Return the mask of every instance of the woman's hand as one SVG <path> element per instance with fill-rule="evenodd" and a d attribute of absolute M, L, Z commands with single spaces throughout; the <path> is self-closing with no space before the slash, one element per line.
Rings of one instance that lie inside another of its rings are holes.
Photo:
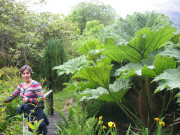
<path fill-rule="evenodd" d="M 22 99 L 24 103 L 27 103 L 28 99 L 26 96 L 23 96 L 23 99 Z"/>

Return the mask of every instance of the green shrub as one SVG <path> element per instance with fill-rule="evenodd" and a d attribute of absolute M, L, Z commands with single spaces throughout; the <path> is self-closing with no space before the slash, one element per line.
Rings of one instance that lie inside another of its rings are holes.
<path fill-rule="evenodd" d="M 64 46 L 60 39 L 54 39 L 52 38 L 47 41 L 46 51 L 45 49 L 45 51 L 44 60 L 41 61 L 40 72 L 40 73 L 42 77 L 47 79 L 47 81 L 46 83 L 49 87 L 49 89 L 53 89 L 54 91 L 58 91 L 63 90 L 63 83 L 68 81 L 69 77 L 68 76 L 64 74 L 60 76 L 58 76 L 56 71 L 51 69 L 53 68 L 53 67 L 61 65 L 68 60 L 66 51 L 65 50 Z"/>
<path fill-rule="evenodd" d="M 20 98 L 21 97 L 19 97 L 14 100 L 14 101 L 10 103 L 6 103 L 3 107 L 0 107 L 0 131 L 3 131 L 3 133 L 8 134 L 19 134 L 22 127 L 23 126 L 19 126 L 22 125 L 22 116 L 17 115 L 17 109 L 19 105 L 20 102 L 22 102 Z M 7 74 L 2 77 L 5 80 L 1 81 L 3 80 L 0 80 L 0 92 L 1 90 L 0 97 L 0 104 L 3 104 L 3 101 L 8 98 L 8 97 L 13 91 L 14 90 L 13 87 L 17 87 L 20 81 L 19 77 L 14 73 L 16 73 L 15 71 L 17 71 L 16 68 L 8 68 L 6 67 L 1 70 L 0 76 L 6 73 Z M 13 71 L 10 69 L 16 69 Z M 3 71 L 5 72 L 2 72 Z"/>

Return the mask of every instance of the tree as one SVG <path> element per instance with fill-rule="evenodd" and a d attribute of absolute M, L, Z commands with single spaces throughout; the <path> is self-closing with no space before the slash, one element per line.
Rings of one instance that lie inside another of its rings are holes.
<path fill-rule="evenodd" d="M 94 20 L 92 21 L 88 21 L 86 24 L 86 29 L 85 27 L 84 31 L 82 35 L 79 35 L 79 36 L 78 40 L 77 40 L 72 43 L 74 47 L 75 45 L 77 49 L 75 50 L 74 49 L 74 53 L 77 55 L 80 55 L 79 51 L 75 51 L 77 50 L 82 47 L 85 43 L 86 44 L 87 41 L 90 41 L 94 39 L 101 41 L 99 37 L 100 30 L 101 31 L 104 27 L 104 25 L 103 24 L 99 24 L 99 21 L 98 20 Z"/>
<path fill-rule="evenodd" d="M 82 35 L 84 28 L 85 30 L 86 24 L 89 21 L 98 20 L 100 24 L 104 24 L 104 26 L 106 26 L 115 22 L 116 16 L 117 16 L 116 11 L 116 10 L 109 5 L 106 5 L 102 2 L 96 1 L 93 1 L 89 2 L 81 2 L 76 5 L 75 6 L 72 10 L 72 12 L 65 18 L 68 20 L 72 20 L 72 22 L 78 22 L 78 26 L 81 31 L 81 33 Z"/>
<path fill-rule="evenodd" d="M 0 58 L 0 62 L 2 62 L 1 66 L 5 66 L 9 65 L 21 67 L 24 63 L 28 64 L 32 66 L 39 65 L 39 61 L 43 58 L 44 50 L 47 40 L 51 38 L 61 38 L 65 46 L 69 53 L 71 53 L 72 46 L 72 41 L 76 38 L 79 33 L 78 27 L 76 23 L 72 23 L 69 21 L 64 21 L 62 14 L 54 14 L 47 12 L 40 13 L 36 13 L 30 10 L 28 6 L 28 2 L 22 1 L 24 2 L 15 2 L 15 0 L 1 0 L 0 3 Z"/>
<path fill-rule="evenodd" d="M 49 89 L 52 89 L 56 91 L 59 90 L 63 90 L 63 85 L 62 87 L 63 82 L 69 81 L 68 80 L 68 76 L 64 74 L 65 75 L 57 76 L 56 70 L 52 70 L 52 68 L 58 65 L 61 65 L 68 60 L 66 51 L 65 50 L 64 46 L 61 40 L 60 39 L 56 39 L 52 38 L 47 41 L 46 51 L 45 49 L 45 51 L 44 60 L 42 61 L 41 62 L 40 70 L 41 74 L 41 76 L 46 78 L 48 82 L 46 83 L 49 85 Z"/>
<path fill-rule="evenodd" d="M 94 20 L 92 21 L 88 21 L 86 24 L 86 26 L 84 30 L 83 35 L 86 36 L 96 38 L 100 37 L 99 36 L 99 34 L 102 28 L 103 30 L 104 26 L 104 25 L 99 23 L 99 21 L 98 20 Z"/>

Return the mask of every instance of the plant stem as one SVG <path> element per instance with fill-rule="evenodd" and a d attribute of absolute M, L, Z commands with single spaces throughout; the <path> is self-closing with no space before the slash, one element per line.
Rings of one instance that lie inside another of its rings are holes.
<path fill-rule="evenodd" d="M 170 103 L 172 100 L 175 94 L 175 91 L 177 90 L 175 90 L 172 95 L 166 107 L 165 111 L 167 111 L 168 108 Z"/>
<path fill-rule="evenodd" d="M 162 108 L 161 113 L 159 117 L 161 118 L 164 114 L 165 110 L 165 106 L 167 97 L 167 90 L 165 90 L 165 98 L 164 99 Z"/>
<path fill-rule="evenodd" d="M 141 79 L 138 77 L 137 76 L 139 84 L 141 88 L 144 95 L 145 99 L 148 109 L 150 116 L 150 117 L 153 121 L 153 117 L 151 112 L 150 105 L 148 101 L 147 94 L 145 92 L 145 88 L 143 86 Z"/>
<path fill-rule="evenodd" d="M 139 127 L 141 128 L 143 125 L 138 125 L 140 124 L 136 122 L 127 112 L 122 106 L 120 103 L 119 105 L 119 103 L 114 96 L 113 96 L 108 87 L 105 89 L 107 89 L 110 95 L 113 99 L 115 102 L 120 108 L 131 120 L 133 122 Z"/>
<path fill-rule="evenodd" d="M 122 107 L 123 107 L 133 116 L 142 124 L 142 121 L 135 115 L 127 108 L 121 103 Z"/>
<path fill-rule="evenodd" d="M 147 96 L 148 104 L 151 111 L 150 101 L 149 88 L 149 81 L 148 77 L 146 77 L 146 81 L 147 91 Z"/>

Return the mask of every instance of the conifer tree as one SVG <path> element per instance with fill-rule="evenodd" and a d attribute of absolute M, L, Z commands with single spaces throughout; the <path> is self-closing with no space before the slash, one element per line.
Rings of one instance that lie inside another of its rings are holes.
<path fill-rule="evenodd" d="M 44 59 L 45 60 L 41 61 L 40 72 L 41 70 L 41 76 L 46 78 L 47 79 L 47 83 L 46 83 L 49 87 L 49 89 L 52 89 L 56 91 L 59 91 L 63 90 L 63 83 L 68 81 L 69 77 L 68 76 L 64 74 L 60 76 L 57 75 L 57 71 L 56 70 L 52 70 L 53 67 L 61 65 L 68 60 L 66 51 L 62 42 L 60 39 L 56 39 L 52 38 L 48 40 L 47 43 L 45 51 Z"/>

